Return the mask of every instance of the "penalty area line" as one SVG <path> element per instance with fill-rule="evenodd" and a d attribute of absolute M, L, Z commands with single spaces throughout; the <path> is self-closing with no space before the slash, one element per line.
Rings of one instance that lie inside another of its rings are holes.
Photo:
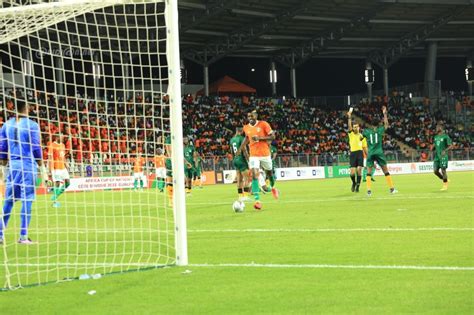
<path fill-rule="evenodd" d="M 262 264 L 252 263 L 246 264 L 227 263 L 223 264 L 189 264 L 188 267 L 217 268 L 270 268 L 293 269 L 370 269 L 403 270 L 430 270 L 453 271 L 474 271 L 474 267 L 448 266 L 427 266 L 405 265 L 350 265 L 328 264 Z"/>

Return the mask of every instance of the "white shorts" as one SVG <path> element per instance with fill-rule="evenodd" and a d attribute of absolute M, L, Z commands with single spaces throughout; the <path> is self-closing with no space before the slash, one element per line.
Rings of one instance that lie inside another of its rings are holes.
<path fill-rule="evenodd" d="M 133 177 L 135 178 L 133 179 L 140 180 L 145 180 L 145 177 L 143 172 L 137 172 L 139 173 L 134 173 Z"/>
<path fill-rule="evenodd" d="M 53 182 L 63 182 L 70 179 L 69 173 L 68 173 L 67 169 L 63 169 L 61 170 L 52 170 L 52 178 Z"/>
<path fill-rule="evenodd" d="M 158 168 L 156 168 L 156 177 L 159 178 L 165 178 L 166 176 L 166 168 L 162 167 Z"/>
<path fill-rule="evenodd" d="M 250 157 L 249 160 L 249 165 L 250 169 L 258 169 L 262 168 L 264 170 L 268 171 L 272 170 L 272 161 L 270 156 L 267 156 L 263 157 Z"/>

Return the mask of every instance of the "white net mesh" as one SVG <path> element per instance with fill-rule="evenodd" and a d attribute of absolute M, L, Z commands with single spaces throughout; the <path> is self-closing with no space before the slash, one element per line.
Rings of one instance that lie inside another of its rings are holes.
<path fill-rule="evenodd" d="M 41 131 L 41 143 L 43 159 L 51 171 L 51 186 L 45 186 L 39 175 L 36 181 L 36 198 L 32 204 L 31 214 L 25 214 L 32 221 L 23 238 L 30 237 L 33 244 L 19 244 L 22 198 L 17 197 L 10 217 L 8 207 L 3 209 L 2 243 L 0 250 L 0 279 L 6 288 L 72 279 L 81 275 L 116 272 L 173 264 L 176 256 L 173 214 L 164 185 L 165 169 L 164 143 L 170 132 L 169 107 L 166 92 L 168 81 L 166 31 L 163 2 L 113 1 L 115 5 L 110 1 L 62 1 L 58 3 L 12 2 L 3 2 L 0 12 L 1 63 L 0 68 L 0 99 L 2 111 L 1 124 L 6 125 L 8 120 L 16 115 L 16 106 L 24 101 L 30 105 L 29 118 L 37 122 Z M 8 176 L 12 175 L 11 167 L 6 170 L 6 184 L 3 188 L 8 190 Z"/>

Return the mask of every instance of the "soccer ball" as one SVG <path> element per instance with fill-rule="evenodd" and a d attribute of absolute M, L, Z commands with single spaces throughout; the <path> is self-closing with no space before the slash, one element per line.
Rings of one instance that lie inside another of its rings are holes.
<path fill-rule="evenodd" d="M 245 207 L 245 203 L 241 201 L 238 200 L 233 203 L 233 211 L 237 213 L 239 213 L 243 212 Z"/>

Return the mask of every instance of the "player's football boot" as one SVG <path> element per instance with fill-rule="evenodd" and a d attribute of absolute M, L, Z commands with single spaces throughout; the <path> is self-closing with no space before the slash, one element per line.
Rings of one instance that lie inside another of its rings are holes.
<path fill-rule="evenodd" d="M 370 197 L 372 196 L 372 194 L 371 190 L 368 190 L 367 192 L 367 196 Z"/>
<path fill-rule="evenodd" d="M 358 193 L 359 193 L 360 185 L 357 184 L 355 188 L 355 192 Z"/>
<path fill-rule="evenodd" d="M 279 199 L 279 194 L 280 196 L 279 190 L 275 188 L 273 188 L 271 189 L 272 195 L 274 198 L 275 199 Z"/>
<path fill-rule="evenodd" d="M 256 201 L 254 204 L 254 209 L 258 211 L 262 209 L 262 205 L 260 201 Z"/>
<path fill-rule="evenodd" d="M 33 244 L 36 242 L 34 242 L 29 238 L 25 238 L 27 239 L 19 239 L 18 243 L 20 244 L 24 244 L 29 245 L 29 244 Z"/>
<path fill-rule="evenodd" d="M 397 192 L 399 191 L 394 188 L 390 188 L 390 194 L 394 194 L 399 193 Z"/>
<path fill-rule="evenodd" d="M 448 189 L 448 184 L 446 183 L 445 182 L 440 190 L 441 191 L 447 191 Z"/>

